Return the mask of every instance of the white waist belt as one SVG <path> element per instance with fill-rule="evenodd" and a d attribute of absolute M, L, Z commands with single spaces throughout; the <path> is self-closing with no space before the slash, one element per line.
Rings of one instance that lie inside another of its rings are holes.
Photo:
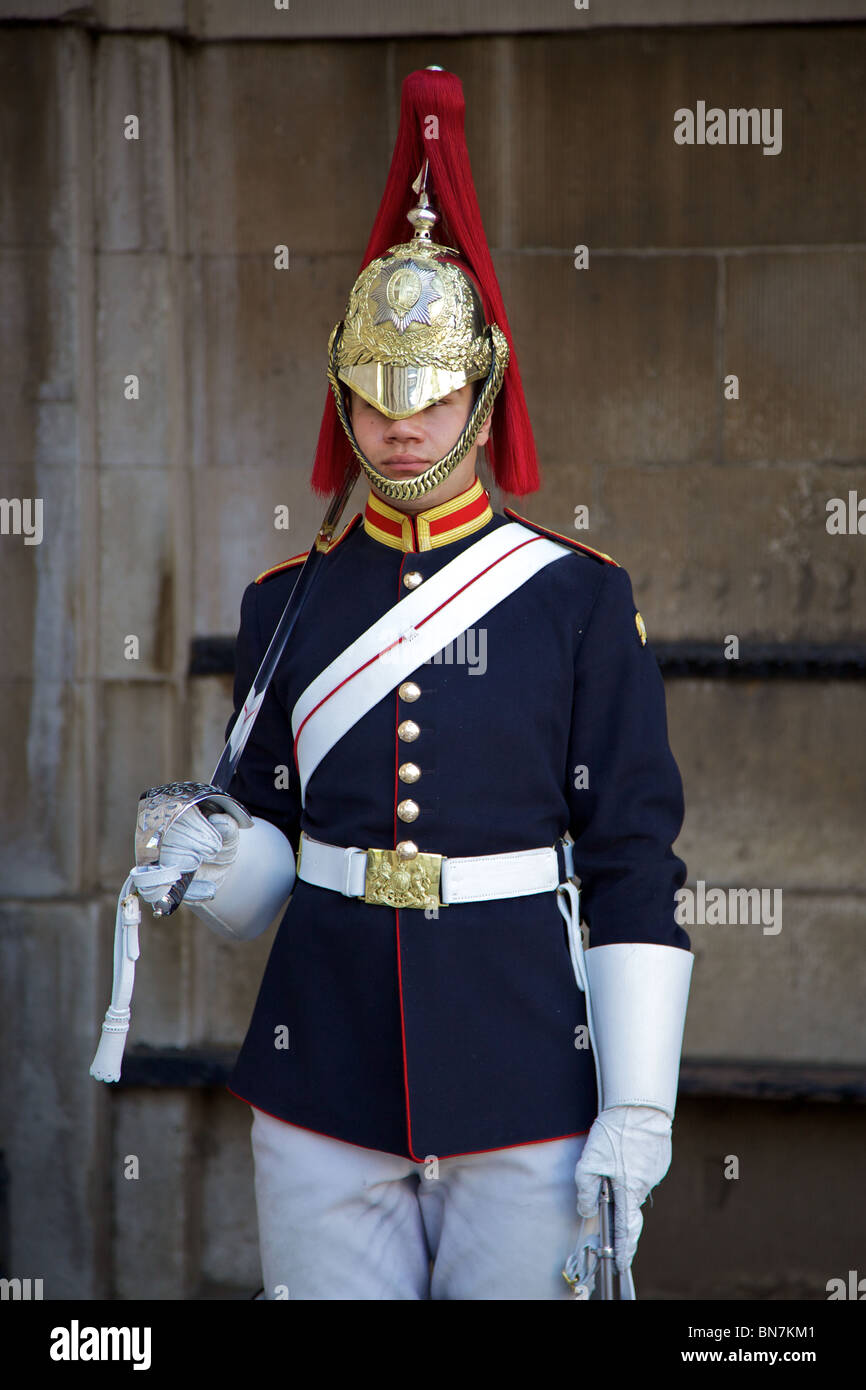
<path fill-rule="evenodd" d="M 431 906 L 516 897 L 555 890 L 562 880 L 555 846 L 489 855 L 456 858 L 422 853 L 409 860 L 400 860 L 394 851 L 365 850 L 355 847 L 344 848 L 316 841 L 302 832 L 296 874 L 305 882 L 355 898 L 391 906 Z M 568 878 L 573 876 L 573 841 L 561 840 Z M 420 877 L 425 871 L 428 875 L 425 885 Z"/>

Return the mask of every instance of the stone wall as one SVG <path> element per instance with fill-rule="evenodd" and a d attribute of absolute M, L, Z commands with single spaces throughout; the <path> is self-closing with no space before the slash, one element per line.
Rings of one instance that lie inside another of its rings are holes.
<path fill-rule="evenodd" d="M 681 6 L 656 7 L 670 27 L 632 28 L 635 7 L 620 6 L 613 27 L 513 33 L 352 39 L 241 27 L 243 6 L 107 3 L 64 23 L 57 5 L 36 2 L 0 11 L 0 79 L 6 131 L 0 175 L 0 401 L 4 497 L 43 500 L 43 539 L 0 536 L 3 739 L 0 857 L 0 1020 L 5 1058 L 2 1144 L 9 1173 L 9 1275 L 44 1278 L 46 1298 L 240 1296 L 258 1286 L 247 1111 L 218 1088 L 108 1089 L 87 1076 L 109 992 L 115 895 L 131 864 L 135 805 L 142 787 L 182 776 L 209 777 L 230 707 L 230 679 L 187 675 L 192 637 L 235 632 L 242 587 L 263 568 L 308 546 L 323 509 L 306 486 L 324 395 L 324 348 L 358 266 L 390 160 L 403 75 L 435 61 L 463 78 L 478 197 L 511 319 L 543 467 L 544 488 L 518 508 L 560 531 L 572 531 L 576 506 L 589 506 L 590 528 L 577 537 L 611 553 L 629 570 L 651 640 L 866 642 L 864 536 L 827 534 L 826 500 L 866 492 L 866 186 L 861 96 L 866 78 L 866 23 L 685 27 Z M 668 682 L 670 736 L 685 779 L 687 818 L 678 847 L 694 884 L 782 889 L 783 928 L 694 926 L 696 965 L 685 1060 L 863 1068 L 863 681 L 712 680 L 695 676 Z M 826 1280 L 862 1262 L 863 1232 L 825 1207 L 809 1235 L 782 1216 L 776 1174 L 792 1150 L 801 1156 L 783 1188 L 791 1205 L 816 1203 L 829 1177 L 862 1214 L 851 1136 L 863 1129 L 862 1110 L 685 1098 L 678 1113 L 674 1167 L 651 1212 L 635 1275 L 659 1297 L 822 1296 Z M 244 1034 L 271 938 L 232 948 L 183 911 L 165 924 L 145 923 L 130 1042 L 159 1048 L 230 1049 Z M 673 111 L 697 103 L 782 109 L 783 151 L 674 144 Z M 815 6 L 766 7 L 765 19 L 813 19 Z M 718 1178 L 728 1153 L 744 1162 L 738 1184 Z M 864 12 L 842 3 L 821 11 L 827 20 Z M 290 247 L 290 270 L 274 269 L 276 244 Z M 279 504 L 290 507 L 289 533 L 272 524 Z M 123 1179 L 127 1155 L 139 1157 L 139 1179 Z M 723 379 L 738 376 L 739 400 L 725 399 Z M 574 247 L 586 244 L 590 269 L 576 270 Z M 139 139 L 123 138 L 128 115 L 139 117 Z"/>

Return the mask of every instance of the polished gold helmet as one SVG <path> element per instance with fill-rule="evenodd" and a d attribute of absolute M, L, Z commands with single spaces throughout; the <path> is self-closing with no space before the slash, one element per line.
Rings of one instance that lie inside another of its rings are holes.
<path fill-rule="evenodd" d="M 509 358 L 509 346 L 505 335 L 495 323 L 486 324 L 480 294 L 469 272 L 457 263 L 458 251 L 434 242 L 429 234 L 438 219 L 426 191 L 427 161 L 412 187 L 419 196 L 418 205 L 406 215 L 416 230 L 412 240 L 392 247 L 365 267 L 351 291 L 344 319 L 336 325 L 330 337 L 328 375 L 341 424 L 364 471 L 380 493 L 394 501 L 420 498 L 443 481 L 472 448 L 502 383 Z M 350 424 L 344 387 L 348 387 L 390 419 L 406 419 L 468 383 L 484 380 L 462 434 L 450 452 L 413 479 L 396 481 L 380 473 L 361 451 Z"/>

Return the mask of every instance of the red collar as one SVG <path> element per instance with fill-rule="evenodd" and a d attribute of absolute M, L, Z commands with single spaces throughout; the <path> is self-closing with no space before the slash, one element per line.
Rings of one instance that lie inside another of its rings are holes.
<path fill-rule="evenodd" d="M 455 497 L 428 510 L 412 514 L 401 512 L 370 491 L 364 515 L 364 530 L 374 539 L 393 548 L 408 552 L 424 551 L 457 541 L 486 525 L 494 517 L 488 495 L 477 478 L 469 488 Z"/>

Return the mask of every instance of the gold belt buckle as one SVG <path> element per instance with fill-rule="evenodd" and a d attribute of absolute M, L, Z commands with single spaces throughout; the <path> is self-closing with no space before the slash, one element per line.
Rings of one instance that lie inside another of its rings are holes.
<path fill-rule="evenodd" d="M 401 859 L 395 850 L 367 849 L 364 902 L 398 908 L 430 908 L 442 906 L 439 895 L 442 854 L 420 853 L 409 859 Z"/>

